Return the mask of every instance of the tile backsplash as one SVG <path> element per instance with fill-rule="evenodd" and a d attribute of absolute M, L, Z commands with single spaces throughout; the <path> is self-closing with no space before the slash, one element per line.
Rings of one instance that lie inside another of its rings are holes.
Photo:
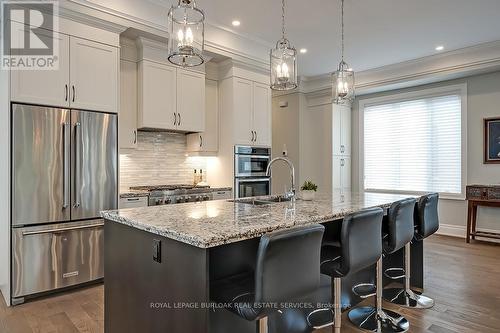
<path fill-rule="evenodd" d="M 193 169 L 202 169 L 206 173 L 206 160 L 202 157 L 186 157 L 186 138 L 185 134 L 160 132 L 145 132 L 139 131 L 137 148 L 124 150 L 120 151 L 120 191 L 123 192 L 128 190 L 130 186 L 172 184 L 191 184 L 193 181 Z"/>

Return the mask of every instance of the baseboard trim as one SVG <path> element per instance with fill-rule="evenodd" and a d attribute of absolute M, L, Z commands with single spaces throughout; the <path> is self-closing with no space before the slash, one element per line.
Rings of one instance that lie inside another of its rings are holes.
<path fill-rule="evenodd" d="M 466 237 L 466 226 L 462 226 L 449 224 L 440 224 L 439 230 L 435 234 L 448 236 L 461 238 L 465 239 Z M 499 234 L 500 230 L 490 229 L 479 228 L 476 230 L 486 232 L 495 232 Z M 500 242 L 500 240 L 493 239 L 481 237 L 475 237 L 478 239 L 482 240 L 486 240 L 494 242 Z"/>
<path fill-rule="evenodd" d="M 448 224 L 440 224 L 439 229 L 436 233 L 436 234 L 449 236 L 462 238 L 466 238 L 466 228 L 465 226 L 461 226 Z"/>

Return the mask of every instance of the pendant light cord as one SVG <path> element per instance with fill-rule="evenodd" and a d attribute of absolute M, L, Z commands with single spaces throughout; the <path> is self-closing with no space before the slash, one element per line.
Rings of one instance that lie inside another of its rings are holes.
<path fill-rule="evenodd" d="M 282 0 L 282 36 L 284 40 L 285 38 L 285 0 Z"/>
<path fill-rule="evenodd" d="M 341 0 L 341 44 L 342 42 L 341 49 L 341 59 L 343 63 L 344 61 L 344 0 Z"/>

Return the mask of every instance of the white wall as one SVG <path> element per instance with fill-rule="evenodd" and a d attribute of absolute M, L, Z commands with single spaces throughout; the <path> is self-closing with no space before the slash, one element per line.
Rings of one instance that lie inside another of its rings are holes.
<path fill-rule="evenodd" d="M 353 190 L 360 190 L 359 177 L 359 100 L 365 98 L 379 97 L 391 94 L 460 83 L 466 83 L 468 91 L 468 101 L 467 110 L 468 114 L 467 125 L 468 140 L 467 145 L 468 154 L 467 173 L 467 184 L 500 184 L 500 165 L 483 165 L 483 119 L 489 117 L 500 117 L 500 72 L 495 72 L 462 79 L 449 81 L 418 87 L 362 96 L 358 96 L 353 104 L 352 161 L 352 176 Z M 440 200 L 440 221 L 443 226 L 443 232 L 448 233 L 465 235 L 467 206 L 464 200 Z M 492 208 L 480 208 L 478 215 L 478 228 L 500 230 L 500 210 Z"/>
<path fill-rule="evenodd" d="M 307 98 L 304 93 L 296 93 L 273 97 L 272 111 L 273 115 L 273 156 L 280 156 L 285 143 L 287 147 L 288 154 L 296 169 L 297 191 L 305 180 L 310 180 L 318 185 L 318 193 L 331 193 L 332 187 L 332 105 L 328 98 Z M 273 193 L 282 193 L 285 185 L 288 189 L 290 182 L 288 169 L 284 166 L 273 167 Z M 288 108 L 280 108 L 278 103 L 288 101 Z"/>

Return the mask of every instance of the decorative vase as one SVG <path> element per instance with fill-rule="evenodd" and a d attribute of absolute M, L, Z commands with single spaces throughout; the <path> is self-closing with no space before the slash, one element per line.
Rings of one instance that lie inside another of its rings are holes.
<path fill-rule="evenodd" d="M 302 200 L 309 201 L 313 200 L 315 197 L 315 191 L 311 190 L 304 190 L 300 193 L 302 193 Z"/>

